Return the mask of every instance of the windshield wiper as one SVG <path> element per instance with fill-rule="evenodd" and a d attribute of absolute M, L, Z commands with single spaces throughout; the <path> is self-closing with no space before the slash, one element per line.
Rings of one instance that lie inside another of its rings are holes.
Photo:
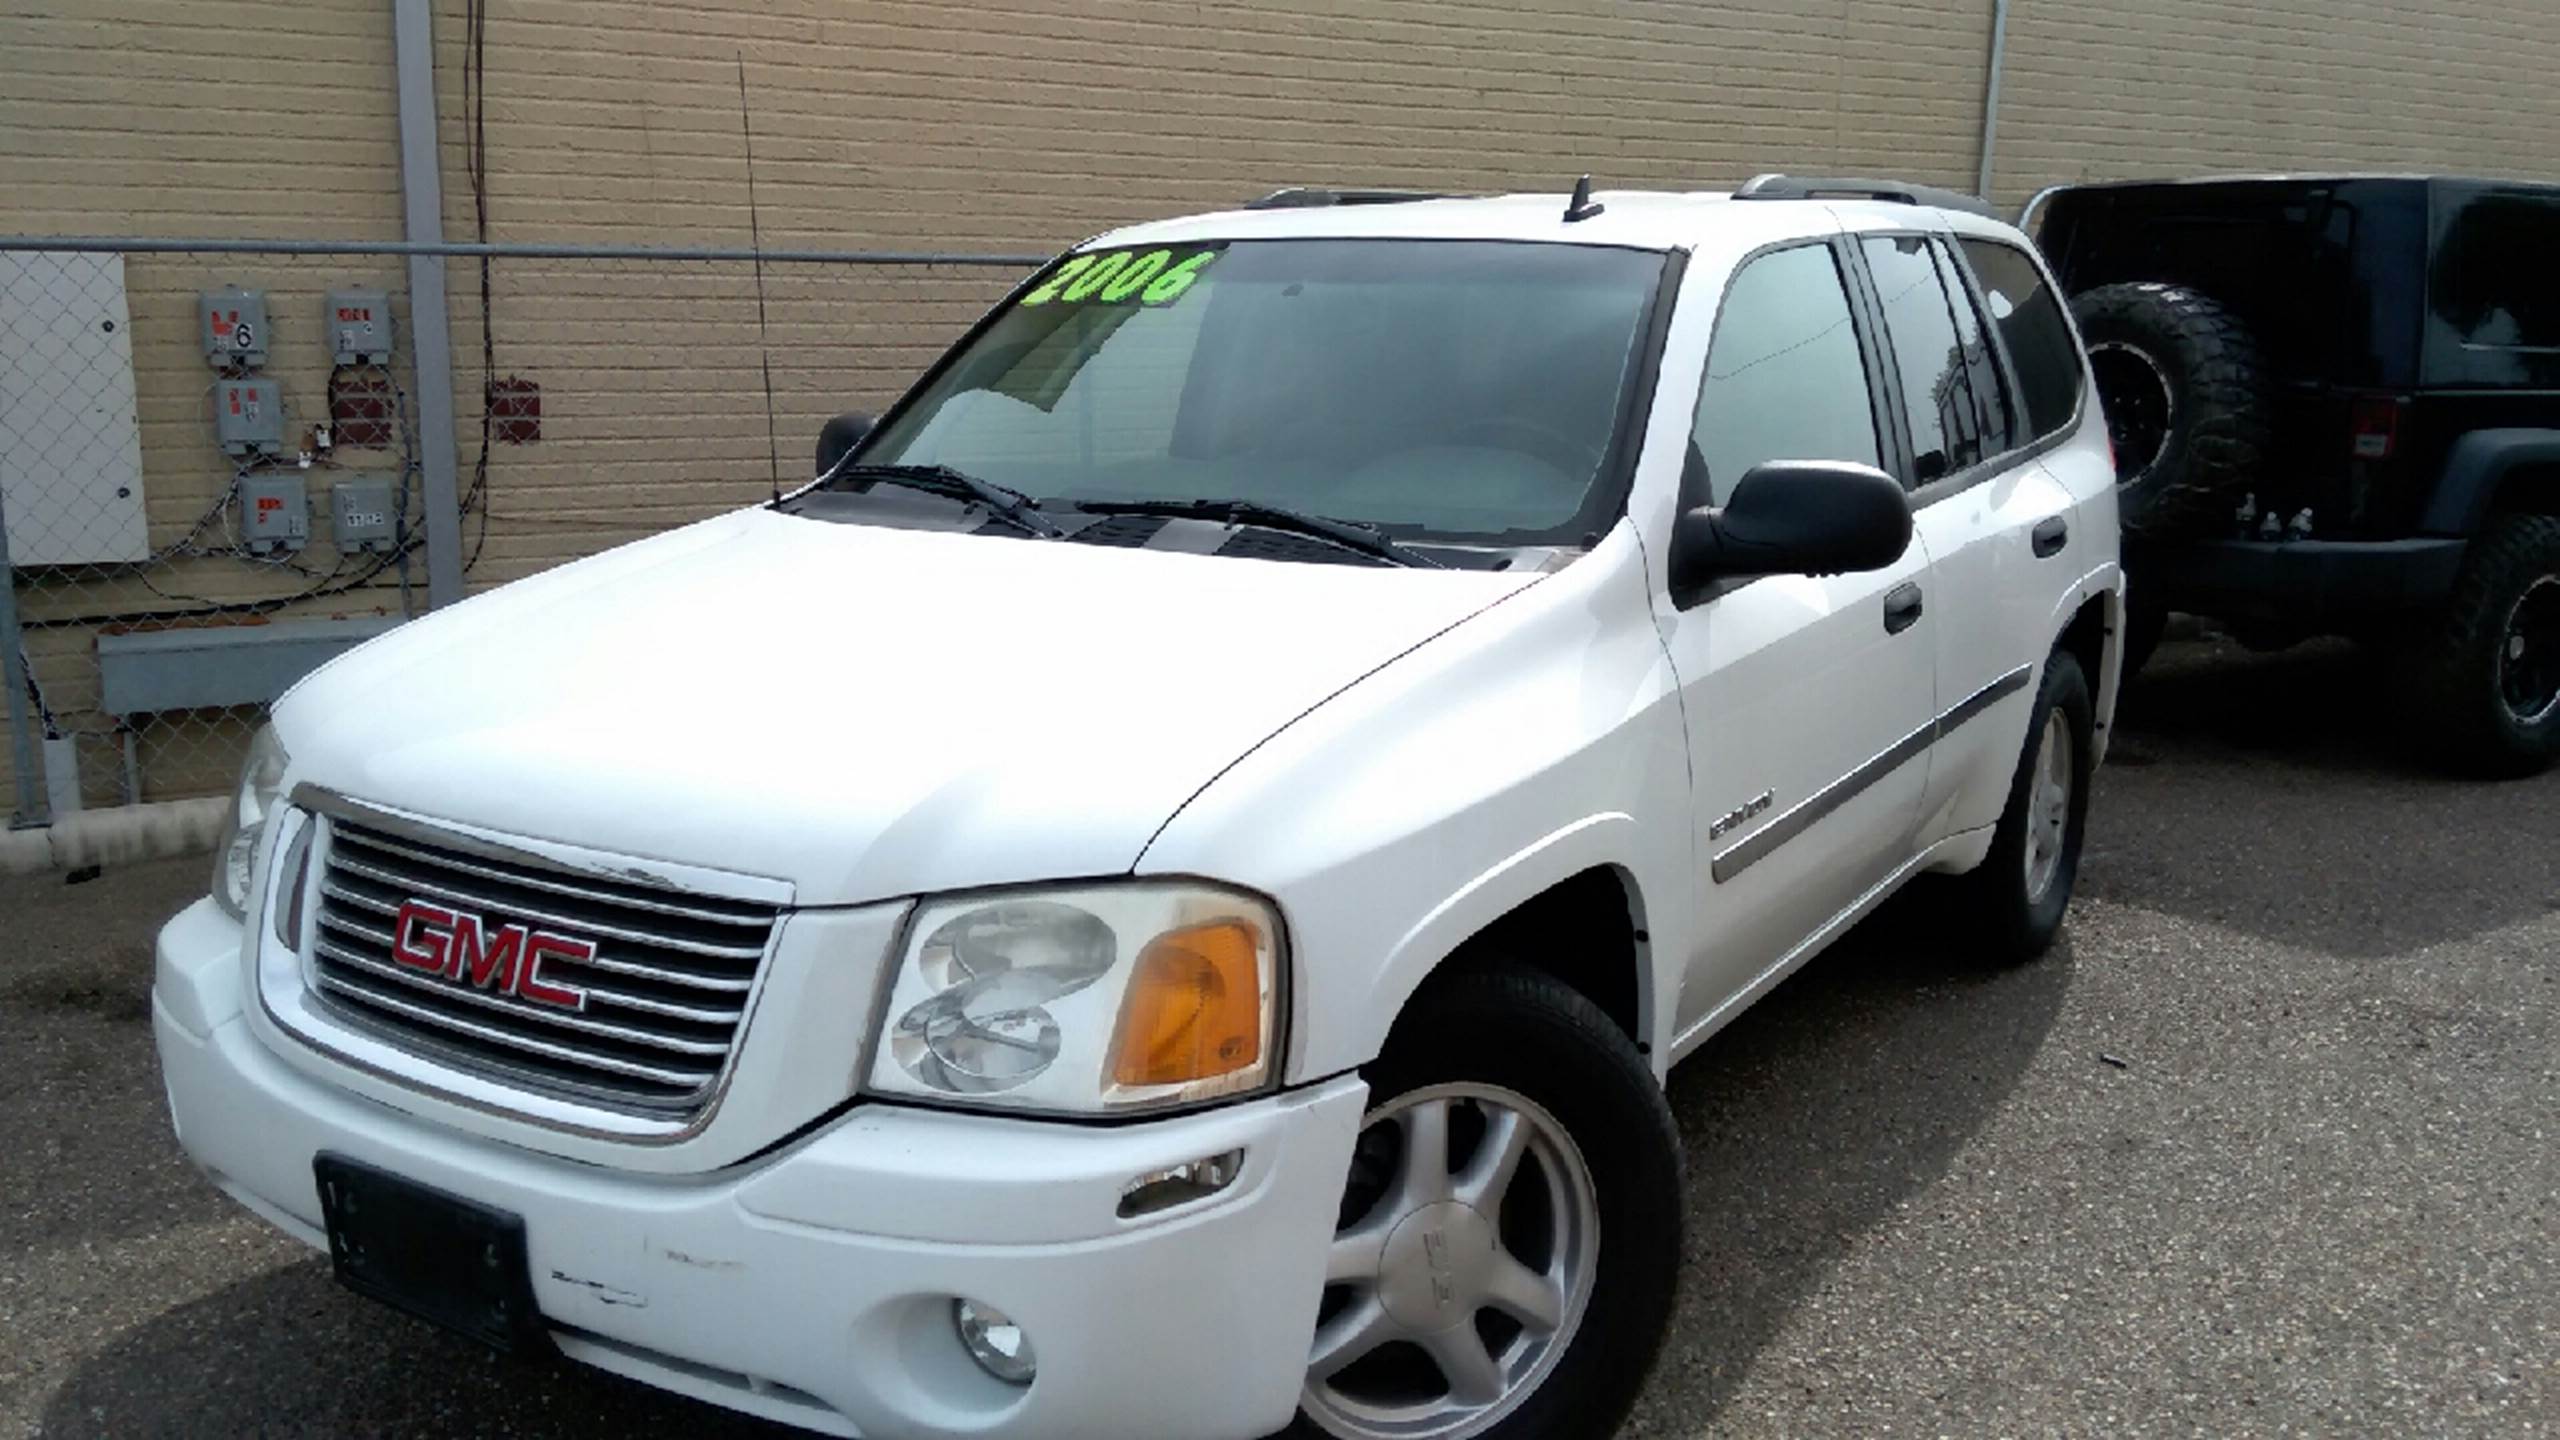
<path fill-rule="evenodd" d="M 1066 533 L 1045 515 L 1036 501 L 1024 493 L 942 464 L 850 463 L 835 467 L 825 481 L 860 480 L 897 485 L 979 503 L 1025 532 L 1045 538 L 1056 538 Z"/>
<path fill-rule="evenodd" d="M 1075 502 L 1077 510 L 1100 514 L 1147 515 L 1211 520 L 1307 535 L 1396 565 L 1425 568 L 1446 568 L 1441 563 L 1396 542 L 1375 527 L 1252 500 L 1206 497 L 1186 499 Z"/>

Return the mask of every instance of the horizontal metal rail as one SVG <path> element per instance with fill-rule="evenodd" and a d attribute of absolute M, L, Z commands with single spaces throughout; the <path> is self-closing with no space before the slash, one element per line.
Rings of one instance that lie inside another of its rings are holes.
<path fill-rule="evenodd" d="M 732 1047 L 733 1037 L 715 1041 L 665 1034 L 588 1018 L 585 1014 L 543 1010 L 510 1001 L 493 994 L 424 978 L 417 972 L 367 956 L 323 934 L 315 940 L 315 951 L 327 960 L 372 977 L 483 1008 L 498 1014 L 609 1040 L 701 1058 L 723 1058 Z"/>
<path fill-rule="evenodd" d="M 585 936 L 611 939 L 673 952 L 742 961 L 757 961 L 765 952 L 767 936 L 759 936 L 750 944 L 725 944 L 657 933 L 499 897 L 432 875 L 414 875 L 345 853 L 332 854 L 328 868 L 416 896 L 428 896 L 488 913 L 492 912 Z"/>
<path fill-rule="evenodd" d="M 723 911 L 545 877 L 526 868 L 500 867 L 410 845 L 370 830 L 342 824 L 334 831 L 337 846 L 372 849 L 432 867 L 581 900 L 589 903 L 756 931 L 769 932 L 778 915 L 773 906 L 736 901 L 737 909 Z"/>
<path fill-rule="evenodd" d="M 744 1018 L 743 1004 L 725 1009 L 709 1009 L 660 1000 L 595 985 L 581 978 L 576 987 L 584 992 L 591 1003 L 602 1002 L 650 1014 L 706 1025 L 734 1026 Z M 359 919 L 323 908 L 317 916 L 319 924 L 379 947 L 387 953 L 398 949 L 394 930 L 366 925 Z"/>
<path fill-rule="evenodd" d="M 1054 255 L 924 251 L 836 251 L 795 249 L 759 250 L 745 247 L 660 247 L 538 242 L 438 242 L 258 239 L 187 237 L 0 235 L 0 251 L 41 251 L 139 253 L 205 252 L 238 254 L 428 256 L 516 259 L 597 259 L 676 262 L 763 261 L 770 263 L 1001 267 L 1027 268 L 1047 263 Z"/>
<path fill-rule="evenodd" d="M 316 978 L 321 988 L 407 1019 L 462 1034 L 475 1040 L 536 1055 L 564 1066 L 581 1067 L 684 1089 L 683 1095 L 668 1097 L 671 1104 L 689 1101 L 708 1089 L 718 1076 L 717 1070 L 679 1070 L 660 1065 L 648 1065 L 472 1021 L 462 1015 L 407 1001 L 392 993 L 373 990 L 322 971 Z"/>
<path fill-rule="evenodd" d="M 578 962 L 584 966 L 607 973 L 700 990 L 742 994 L 754 988 L 752 976 L 717 976 L 653 965 L 598 954 Z M 328 898 L 379 914 L 397 916 L 399 904 L 355 891 L 332 879 L 324 879 L 320 892 Z"/>

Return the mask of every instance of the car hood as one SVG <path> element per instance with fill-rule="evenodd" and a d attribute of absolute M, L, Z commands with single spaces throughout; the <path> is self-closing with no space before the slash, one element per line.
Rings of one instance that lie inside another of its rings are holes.
<path fill-rule="evenodd" d="M 275 709 L 295 783 L 515 835 L 790 880 L 802 903 L 856 903 L 905 894 L 1126 871 L 1161 825 L 1225 766 L 1332 694 L 1537 577 L 1215 557 L 829 523 L 752 509 L 672 532 L 502 588 L 398 629 L 315 672 Z"/>

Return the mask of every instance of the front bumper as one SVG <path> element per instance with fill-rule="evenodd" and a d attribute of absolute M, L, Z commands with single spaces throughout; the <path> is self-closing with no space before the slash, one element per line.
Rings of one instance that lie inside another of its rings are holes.
<path fill-rule="evenodd" d="M 1297 1402 L 1343 1181 L 1367 1092 L 1355 1077 L 1188 1116 L 1135 1124 L 1078 1126 L 865 1105 L 769 1156 L 700 1176 L 645 1175 L 564 1161 L 426 1121 L 330 1086 L 281 1060 L 242 1018 L 238 928 L 202 905 L 175 918 L 160 936 L 153 1020 L 180 1144 L 226 1193 L 310 1244 L 324 1243 L 312 1159 L 326 1149 L 523 1216 L 537 1304 L 566 1354 L 728 1408 L 842 1435 L 1124 1440 L 1249 1440 L 1286 1424 Z M 959 1346 L 949 1315 L 953 1295 L 995 1305 L 1022 1323 L 1038 1354 L 1038 1379 L 1020 1389 L 983 1375 Z M 1132 1221 L 1117 1216 L 1120 1193 L 1131 1178 L 1239 1147 L 1247 1154 L 1240 1178 L 1213 1198 Z"/>

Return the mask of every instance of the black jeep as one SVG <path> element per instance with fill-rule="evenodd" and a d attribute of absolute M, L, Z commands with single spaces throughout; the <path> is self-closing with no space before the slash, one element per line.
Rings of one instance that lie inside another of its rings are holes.
<path fill-rule="evenodd" d="M 2560 757 L 2560 186 L 2465 179 L 2339 175 L 2088 185 L 2046 191 L 2024 215 L 2073 301 L 2109 421 L 2121 483 L 2136 665 L 2171 610 L 2213 617 L 2246 645 L 2272 647 L 2336 633 L 2375 641 L 2400 673 L 2393 689 L 2446 763 L 2490 773 L 2528 774 Z"/>

